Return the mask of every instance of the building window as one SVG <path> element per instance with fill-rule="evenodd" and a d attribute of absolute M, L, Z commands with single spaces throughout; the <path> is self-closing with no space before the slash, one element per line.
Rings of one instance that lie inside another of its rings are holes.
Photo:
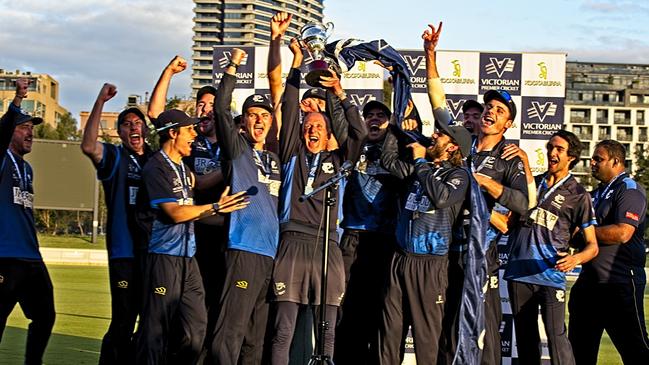
<path fill-rule="evenodd" d="M 21 108 L 27 112 L 29 113 L 33 113 L 34 112 L 35 104 L 34 100 L 23 100 L 21 104 Z"/>

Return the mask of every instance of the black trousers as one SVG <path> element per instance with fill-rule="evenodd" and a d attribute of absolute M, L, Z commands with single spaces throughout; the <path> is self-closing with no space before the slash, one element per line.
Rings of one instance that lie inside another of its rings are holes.
<path fill-rule="evenodd" d="M 195 259 L 191 258 L 157 254 L 148 254 L 145 266 L 145 274 L 143 284 L 143 304 L 137 339 L 137 364 L 185 364 L 190 365 L 197 363 L 202 347 L 206 332 L 207 318 L 202 280 L 198 266 Z"/>
<path fill-rule="evenodd" d="M 298 303 L 283 301 L 275 303 L 276 308 L 274 322 L 274 333 L 272 341 L 271 362 L 272 365 L 285 365 L 289 364 L 289 351 L 295 330 L 297 321 L 298 312 L 301 305 Z M 325 332 L 324 345 L 324 354 L 328 355 L 332 357 L 334 353 L 334 342 L 335 334 L 334 325 L 336 321 L 337 307 L 332 305 L 327 305 L 325 309 L 325 313 L 328 325 Z M 320 332 L 318 326 L 320 322 L 320 307 L 317 305 L 312 306 L 314 327 L 316 338 L 320 342 Z"/>
<path fill-rule="evenodd" d="M 102 342 L 99 364 L 104 365 L 115 364 L 126 365 L 135 363 L 135 354 L 134 331 L 136 320 L 140 310 L 143 258 L 136 258 L 113 259 L 109 261 L 109 281 L 111 293 L 111 322 Z"/>
<path fill-rule="evenodd" d="M 500 331 L 502 319 L 502 306 L 500 294 L 499 269 L 499 265 L 497 245 L 497 241 L 491 243 L 486 255 L 489 270 L 487 288 L 485 295 L 485 332 L 484 346 L 481 363 L 483 365 L 501 364 L 502 349 Z"/>
<path fill-rule="evenodd" d="M 1 258 L 0 263 L 0 342 L 5 328 L 8 317 L 18 302 L 26 317 L 31 320 L 28 329 L 25 357 L 25 365 L 41 364 L 43 355 L 52 331 L 55 319 L 55 314 L 52 282 L 46 267 L 42 260 L 24 260 L 8 258 Z"/>
<path fill-rule="evenodd" d="M 346 292 L 338 314 L 339 323 L 336 329 L 335 352 L 334 363 L 338 365 L 352 364 L 359 365 L 368 363 L 373 364 L 379 360 L 371 357 L 377 354 L 378 329 L 382 306 L 382 301 L 390 265 L 391 254 L 394 252 L 395 240 L 390 234 L 364 231 L 345 231 L 340 244 L 345 271 L 346 283 Z"/>
<path fill-rule="evenodd" d="M 224 284 L 219 305 L 220 309 L 211 344 L 211 363 L 226 365 L 231 364 L 261 364 L 263 346 L 269 310 L 268 295 L 273 266 L 273 258 L 266 256 L 239 250 L 228 250 L 225 254 L 226 271 Z"/>
<path fill-rule="evenodd" d="M 441 336 L 445 297 L 447 286 L 448 256 L 418 255 L 397 251 L 393 256 L 390 269 L 390 275 L 382 312 L 379 336 L 379 363 L 385 365 L 399 364 L 402 362 L 404 341 L 408 326 L 412 327 L 416 360 L 418 364 L 436 364 L 438 352 L 438 343 Z"/>
<path fill-rule="evenodd" d="M 631 279 L 626 283 L 605 284 L 591 283 L 578 279 L 571 290 L 568 306 L 570 314 L 569 323 L 569 337 L 577 364 L 596 364 L 600 342 L 605 329 L 620 354 L 624 364 L 649 364 L 649 341 L 645 324 L 643 301 L 645 284 L 633 283 Z"/>
<path fill-rule="evenodd" d="M 508 287 L 514 320 L 519 364 L 541 364 L 540 340 L 538 321 L 539 306 L 547 337 L 552 365 L 575 363 L 565 324 L 565 291 L 553 287 L 510 281 Z"/>
<path fill-rule="evenodd" d="M 451 365 L 453 361 L 457 347 L 458 339 L 458 330 L 459 312 L 462 300 L 462 292 L 464 280 L 464 261 L 465 252 L 454 252 L 448 254 L 449 259 L 448 276 L 448 285 L 446 293 L 446 302 L 444 308 L 444 312 L 442 332 L 438 357 L 437 362 L 438 365 Z"/>

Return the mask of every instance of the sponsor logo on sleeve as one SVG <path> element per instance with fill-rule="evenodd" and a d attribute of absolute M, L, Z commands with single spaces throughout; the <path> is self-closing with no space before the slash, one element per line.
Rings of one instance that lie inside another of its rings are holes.
<path fill-rule="evenodd" d="M 248 282 L 245 280 L 239 280 L 241 281 L 236 281 L 236 283 L 235 285 L 237 288 L 246 289 L 248 288 Z"/>
<path fill-rule="evenodd" d="M 635 213 L 628 211 L 625 213 L 625 217 L 632 220 L 637 221 L 639 221 L 639 215 Z"/>
<path fill-rule="evenodd" d="M 158 287 L 154 288 L 154 294 L 165 296 L 167 291 L 166 287 Z"/>

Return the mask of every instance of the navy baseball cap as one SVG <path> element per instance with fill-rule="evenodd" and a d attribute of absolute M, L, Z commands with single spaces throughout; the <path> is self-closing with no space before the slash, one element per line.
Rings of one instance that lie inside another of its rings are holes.
<path fill-rule="evenodd" d="M 379 101 L 375 100 L 370 100 L 372 101 L 367 102 L 363 108 L 363 116 L 364 116 L 372 109 L 379 109 L 383 111 L 389 120 L 391 116 L 391 112 L 387 105 Z"/>
<path fill-rule="evenodd" d="M 304 100 L 308 98 L 315 98 L 323 100 L 327 101 L 326 100 L 326 92 L 324 89 L 318 88 L 311 88 L 306 91 L 303 95 L 301 100 Z"/>
<path fill-rule="evenodd" d="M 42 123 L 43 123 L 43 119 L 39 117 L 35 117 L 30 115 L 25 111 L 23 109 L 19 109 L 19 114 L 16 116 L 15 121 L 15 126 L 31 121 L 34 126 L 38 125 Z"/>
<path fill-rule="evenodd" d="M 139 108 L 135 107 L 131 107 L 124 110 L 118 115 L 117 122 L 117 127 L 119 128 L 124 121 L 125 116 L 130 113 L 137 115 L 142 121 L 142 122 L 146 124 L 146 120 L 144 115 L 142 111 Z"/>
<path fill-rule="evenodd" d="M 465 101 L 462 107 L 462 111 L 465 112 L 469 109 L 474 108 L 478 109 L 482 113 L 483 109 L 484 111 L 484 106 L 477 101 L 472 99 L 470 99 Z"/>
<path fill-rule="evenodd" d="M 507 106 L 510 112 L 510 119 L 513 121 L 515 118 L 517 112 L 515 104 L 511 96 L 507 91 L 501 90 L 490 90 L 486 92 L 483 99 L 485 104 L 492 100 L 497 100 L 501 102 Z"/>
<path fill-rule="evenodd" d="M 267 110 L 271 113 L 273 112 L 273 108 L 269 100 L 264 95 L 260 94 L 253 94 L 244 101 L 242 109 L 242 113 L 245 113 L 249 108 L 254 107 L 258 107 L 263 108 Z"/>
<path fill-rule="evenodd" d="M 450 126 L 444 123 L 439 122 L 436 118 L 435 122 L 435 126 L 437 130 L 447 135 L 453 139 L 454 143 L 458 144 L 463 157 L 467 157 L 470 153 L 472 144 L 472 138 L 470 133 L 465 127 L 458 125 L 454 125 Z"/>
<path fill-rule="evenodd" d="M 171 128 L 193 125 L 197 124 L 201 119 L 191 117 L 183 111 L 176 109 L 172 109 L 163 112 L 157 118 L 153 120 L 153 123 L 156 128 L 156 131 L 159 132 L 167 130 Z"/>

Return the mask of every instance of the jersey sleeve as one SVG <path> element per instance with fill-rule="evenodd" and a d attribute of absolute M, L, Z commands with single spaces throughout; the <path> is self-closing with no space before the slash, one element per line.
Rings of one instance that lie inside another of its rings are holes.
<path fill-rule="evenodd" d="M 119 156 L 120 152 L 118 147 L 112 144 L 102 142 L 103 146 L 103 154 L 101 160 L 97 163 L 94 164 L 97 171 L 97 178 L 102 181 L 109 180 L 113 177 L 116 171 L 118 166 Z"/>
<path fill-rule="evenodd" d="M 590 194 L 586 192 L 580 194 L 576 200 L 575 206 L 573 210 L 574 214 L 572 221 L 575 226 L 579 226 L 580 230 L 586 228 L 592 225 L 597 225 L 595 214 Z"/>
<path fill-rule="evenodd" d="M 159 164 L 146 164 L 142 177 L 147 191 L 150 206 L 155 209 L 159 209 L 161 203 L 174 202 L 178 201 L 177 195 L 173 191 L 173 178 Z"/>
<path fill-rule="evenodd" d="M 300 69 L 292 68 L 286 80 L 286 85 L 282 99 L 281 111 L 282 119 L 279 141 L 279 157 L 282 163 L 287 163 L 291 158 L 299 153 L 300 146 L 303 144 L 300 134 L 301 130 L 300 120 L 299 91 L 301 75 Z"/>
<path fill-rule="evenodd" d="M 637 228 L 643 220 L 643 216 L 647 209 L 647 200 L 640 190 L 634 189 L 626 189 L 620 193 L 615 202 L 614 223 L 625 223 L 633 226 Z"/>
<path fill-rule="evenodd" d="M 503 192 L 497 202 L 514 212 L 522 215 L 526 213 L 528 209 L 528 187 L 525 172 L 522 161 L 517 157 L 509 162 L 505 177 L 503 183 Z"/>
<path fill-rule="evenodd" d="M 435 175 L 435 168 L 431 167 L 428 163 L 418 162 L 415 167 L 417 179 L 418 179 L 432 203 L 436 208 L 441 209 L 449 207 L 458 203 L 465 199 L 469 181 L 469 178 L 466 171 L 459 168 L 440 179 Z"/>

